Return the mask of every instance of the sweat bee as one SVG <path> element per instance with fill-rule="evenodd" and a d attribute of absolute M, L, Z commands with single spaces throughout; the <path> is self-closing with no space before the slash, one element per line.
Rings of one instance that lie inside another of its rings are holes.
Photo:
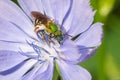
<path fill-rule="evenodd" d="M 36 11 L 32 11 L 31 13 L 34 18 L 35 18 L 34 27 L 35 27 L 34 31 L 39 34 L 41 35 L 41 39 L 44 40 L 45 40 L 45 34 L 49 35 L 49 43 L 51 40 L 51 38 L 54 38 L 60 43 L 61 40 L 63 40 L 63 35 L 62 31 L 58 28 L 58 25 L 54 22 L 55 21 L 49 18 L 45 15 L 44 15 L 41 13 Z"/>

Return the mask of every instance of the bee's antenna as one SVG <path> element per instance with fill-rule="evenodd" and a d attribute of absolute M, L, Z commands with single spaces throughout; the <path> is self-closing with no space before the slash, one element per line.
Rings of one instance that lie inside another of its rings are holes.
<path fill-rule="evenodd" d="M 70 35 L 66 33 L 67 34 L 63 34 L 66 35 L 72 38 L 73 36 Z"/>
<path fill-rule="evenodd" d="M 72 36 L 68 34 L 67 33 L 68 36 L 72 37 L 74 36 Z"/>
<path fill-rule="evenodd" d="M 45 12 L 44 10 L 44 15 L 47 16 Z"/>

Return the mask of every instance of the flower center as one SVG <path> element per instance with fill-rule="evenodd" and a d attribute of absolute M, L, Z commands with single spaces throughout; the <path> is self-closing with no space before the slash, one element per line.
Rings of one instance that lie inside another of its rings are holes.
<path fill-rule="evenodd" d="M 35 41 L 36 42 L 31 43 L 30 46 L 33 47 L 34 50 L 37 55 L 36 58 L 33 59 L 37 59 L 40 63 L 47 61 L 53 61 L 57 59 L 58 59 L 59 55 L 58 57 L 59 51 L 60 50 L 58 50 L 60 45 L 59 44 L 58 42 L 52 43 L 51 42 L 49 46 L 47 43 L 43 43 Z"/>

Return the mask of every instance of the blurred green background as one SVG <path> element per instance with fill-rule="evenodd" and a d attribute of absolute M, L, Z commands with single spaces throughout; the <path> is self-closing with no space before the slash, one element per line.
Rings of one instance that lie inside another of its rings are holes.
<path fill-rule="evenodd" d="M 102 45 L 100 46 L 96 54 L 92 57 L 86 61 L 81 64 L 79 65 L 81 65 L 87 69 L 91 74 L 93 78 L 92 80 L 120 80 L 120 0 L 91 0 L 91 3 L 94 9 L 97 10 L 97 14 L 95 16 L 95 22 L 99 21 L 103 23 L 104 23 L 103 29 L 104 31 L 104 36 Z"/>
<path fill-rule="evenodd" d="M 98 21 L 103 23 L 104 24 L 103 28 L 104 32 L 104 36 L 102 44 L 99 48 L 95 55 L 86 61 L 80 64 L 82 66 L 88 70 L 91 74 L 93 78 L 92 80 L 120 80 L 120 0 L 91 0 L 91 3 L 94 9 L 98 11 L 97 12 L 95 16 L 95 22 L 99 22 Z M 56 78 L 55 76 L 58 76 L 56 75 L 54 76 L 54 80 L 56 80 Z"/>

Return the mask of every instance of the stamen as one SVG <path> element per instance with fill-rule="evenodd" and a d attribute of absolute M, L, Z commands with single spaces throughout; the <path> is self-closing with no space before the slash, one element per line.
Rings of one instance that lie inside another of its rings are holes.
<path fill-rule="evenodd" d="M 36 41 L 36 42 L 31 42 L 31 43 L 27 42 L 32 47 L 35 52 L 38 55 L 36 57 L 30 57 L 31 58 L 39 61 L 40 63 L 42 63 L 48 60 L 52 60 L 52 61 L 55 61 L 57 59 L 59 51 L 58 52 L 56 48 L 58 48 L 59 47 L 59 43 L 57 41 L 54 41 L 54 39 L 52 41 L 53 41 L 53 43 L 50 43 L 52 45 L 48 46 L 48 44 L 41 44 L 41 43 Z M 29 55 L 24 55 L 29 57 Z M 53 44 L 53 43 L 55 43 Z"/>
<path fill-rule="evenodd" d="M 41 64 L 47 61 L 48 60 L 38 60 L 40 64 Z"/>

